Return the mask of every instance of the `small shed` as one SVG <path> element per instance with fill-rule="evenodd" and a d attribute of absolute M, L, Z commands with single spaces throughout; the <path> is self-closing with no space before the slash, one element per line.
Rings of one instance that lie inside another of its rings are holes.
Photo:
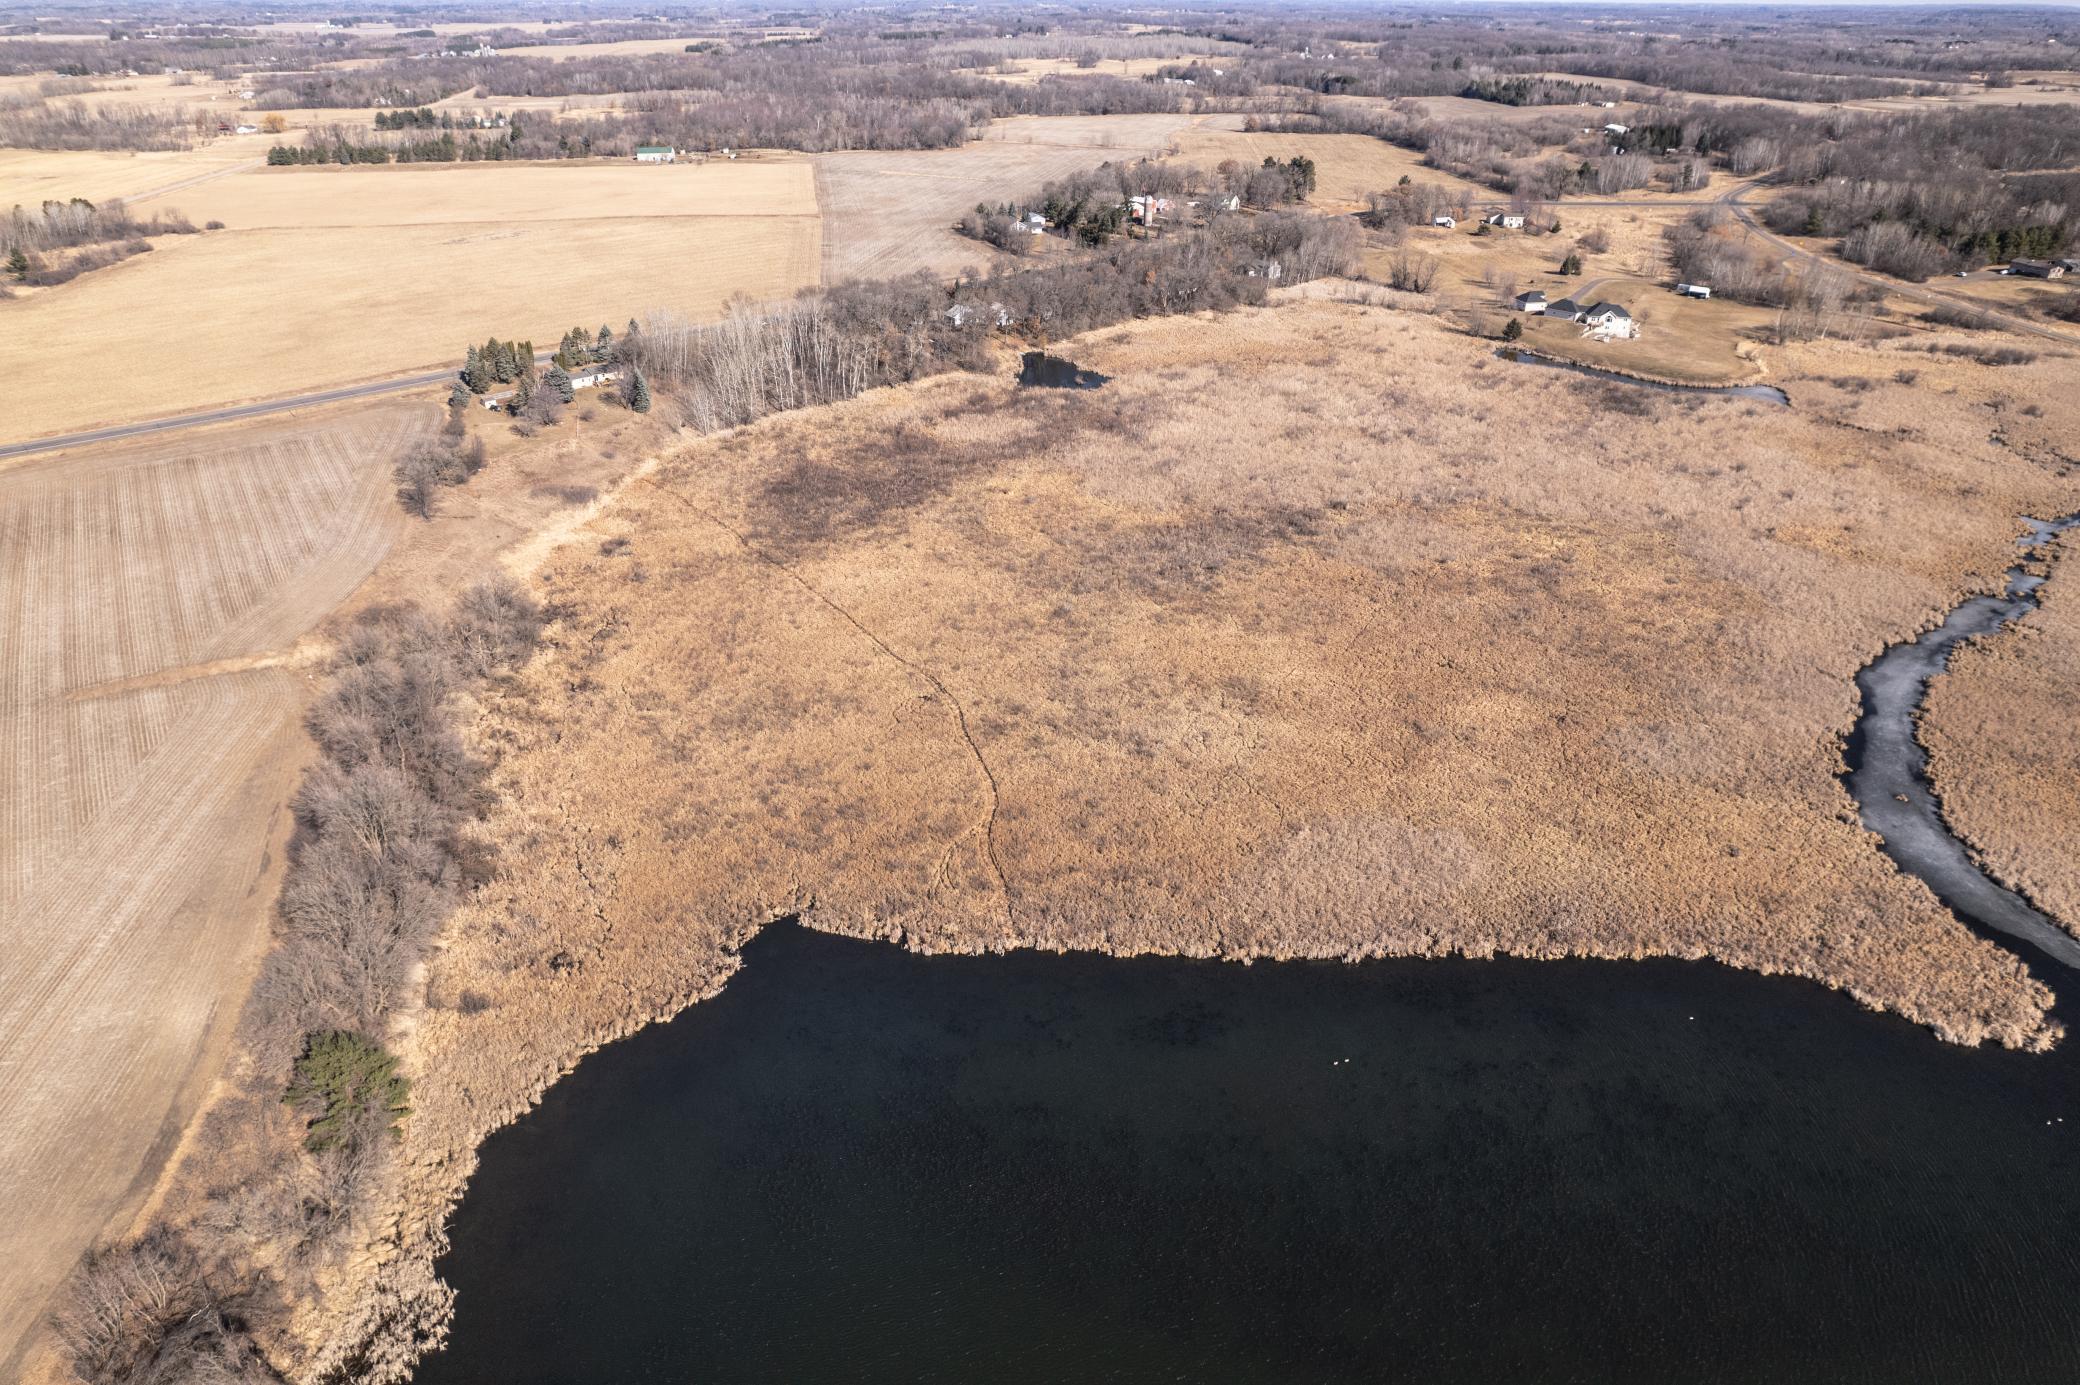
<path fill-rule="evenodd" d="M 1676 286 L 1676 291 L 1682 296 L 1698 299 L 1709 299 L 1713 292 L 1708 285 L 1698 283 L 1682 282 Z"/>
<path fill-rule="evenodd" d="M 1453 216 L 1446 214 L 1441 214 L 1433 217 L 1432 226 L 1448 229 L 1454 229 L 1458 223 Z"/>

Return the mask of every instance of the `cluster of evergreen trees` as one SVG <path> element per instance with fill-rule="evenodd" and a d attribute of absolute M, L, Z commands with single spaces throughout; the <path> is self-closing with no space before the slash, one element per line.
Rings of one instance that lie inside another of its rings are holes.
<path fill-rule="evenodd" d="M 531 342 L 505 341 L 490 337 L 481 347 L 471 346 L 467 351 L 461 377 L 464 385 L 473 393 L 483 395 L 496 385 L 512 383 L 534 373 L 534 349 Z"/>
<path fill-rule="evenodd" d="M 574 327 L 562 336 L 554 361 L 565 369 L 573 369 L 583 365 L 615 362 L 625 353 L 624 347 L 631 349 L 640 329 L 632 318 L 626 327 L 627 335 L 618 346 L 611 329 L 603 323 L 596 336 L 589 336 L 582 327 Z"/>

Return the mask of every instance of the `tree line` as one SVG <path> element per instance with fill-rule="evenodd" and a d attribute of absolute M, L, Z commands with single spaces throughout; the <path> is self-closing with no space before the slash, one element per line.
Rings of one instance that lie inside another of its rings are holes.
<path fill-rule="evenodd" d="M 1348 221 L 1275 211 L 1261 216 L 1222 218 L 1209 227 L 1155 240 L 1118 240 L 1087 256 L 1039 268 L 1004 270 L 947 285 L 926 275 L 812 291 L 783 307 L 765 310 L 739 305 L 720 323 L 695 324 L 662 315 L 644 319 L 637 358 L 684 423 L 705 430 L 740 425 L 771 413 L 844 399 L 868 389 L 953 370 L 988 368 L 1001 336 L 1043 343 L 1128 319 L 1259 304 L 1270 286 L 1348 272 L 1356 262 L 1357 231 Z"/>

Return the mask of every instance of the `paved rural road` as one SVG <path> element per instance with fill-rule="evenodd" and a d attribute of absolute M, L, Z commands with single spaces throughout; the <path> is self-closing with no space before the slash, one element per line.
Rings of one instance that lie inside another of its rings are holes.
<path fill-rule="evenodd" d="M 456 378 L 454 369 L 447 369 L 194 413 L 9 444 L 0 445 L 0 460 L 130 437 L 227 422 L 345 400 L 388 394 L 440 384 Z"/>

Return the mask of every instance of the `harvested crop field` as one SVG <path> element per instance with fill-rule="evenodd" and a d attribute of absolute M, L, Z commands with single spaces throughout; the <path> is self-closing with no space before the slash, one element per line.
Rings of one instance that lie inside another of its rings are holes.
<path fill-rule="evenodd" d="M 1919 728 L 1947 821 L 1973 847 L 1994 877 L 2024 893 L 2039 909 L 2071 931 L 2080 934 L 2080 748 L 2072 734 L 2075 689 L 2080 689 L 2080 597 L 2072 586 L 2080 577 L 2073 538 L 2060 540 L 2041 606 L 2003 634 L 1961 648 L 1946 675 L 1933 681 Z"/>
<path fill-rule="evenodd" d="M 448 929 L 407 1054 L 417 1080 L 406 1152 L 405 1262 L 377 1294 L 410 1294 L 477 1142 L 589 1047 L 712 991 L 761 922 L 798 909 L 815 926 L 943 951 L 1029 946 L 1248 958 L 1438 953 L 1688 957 L 1810 977 L 1966 1041 L 2044 1044 L 2048 991 L 2008 953 L 1973 936 L 1877 850 L 1836 778 L 1860 665 L 2006 564 L 2016 511 L 2080 501 L 2080 488 L 1985 442 L 1983 389 L 1966 378 L 1940 408 L 1894 384 L 1858 396 L 1870 434 L 1813 414 L 1643 392 L 1507 365 L 1433 319 L 1319 300 L 1221 317 L 1130 323 L 1061 348 L 1113 380 L 1099 391 L 1019 390 L 1009 377 L 948 377 L 766 422 L 679 449 L 635 480 L 542 569 L 540 592 L 556 615 L 545 652 L 485 708 L 476 739 L 499 752 L 501 876 Z"/>
<path fill-rule="evenodd" d="M 364 580 L 397 531 L 388 465 L 424 414 L 395 407 L 178 444 L 113 448 L 0 470 L 0 925 L 9 946 L 0 1004 L 0 1186 L 34 1190 L 0 1227 L 0 1363 L 5 1363 L 60 1278 L 125 1198 L 156 1143 L 177 1133 L 213 1069 L 206 1056 L 236 1011 L 269 924 L 289 792 L 305 748 L 297 721 L 305 683 L 288 648 Z"/>
<path fill-rule="evenodd" d="M 155 252 L 16 303 L 0 303 L 0 324 L 19 338 L 57 343 L 19 366 L 5 441 L 454 364 L 467 344 L 491 335 L 551 342 L 573 324 L 623 323 L 635 312 L 660 308 L 708 315 L 737 293 L 760 299 L 787 295 L 818 280 L 819 234 L 807 164 L 747 163 L 684 169 L 586 166 L 407 169 L 230 179 L 167 201 L 196 217 L 208 197 L 287 224 L 229 231 L 163 239 Z M 568 192 L 571 210 L 586 210 L 585 195 L 612 188 L 607 214 L 548 221 L 542 214 Z M 609 175 L 656 175 L 642 186 L 677 212 L 626 214 L 643 193 Z M 122 363 L 122 391 L 80 389 L 90 364 Z M 453 211 L 459 220 L 424 219 Z"/>

